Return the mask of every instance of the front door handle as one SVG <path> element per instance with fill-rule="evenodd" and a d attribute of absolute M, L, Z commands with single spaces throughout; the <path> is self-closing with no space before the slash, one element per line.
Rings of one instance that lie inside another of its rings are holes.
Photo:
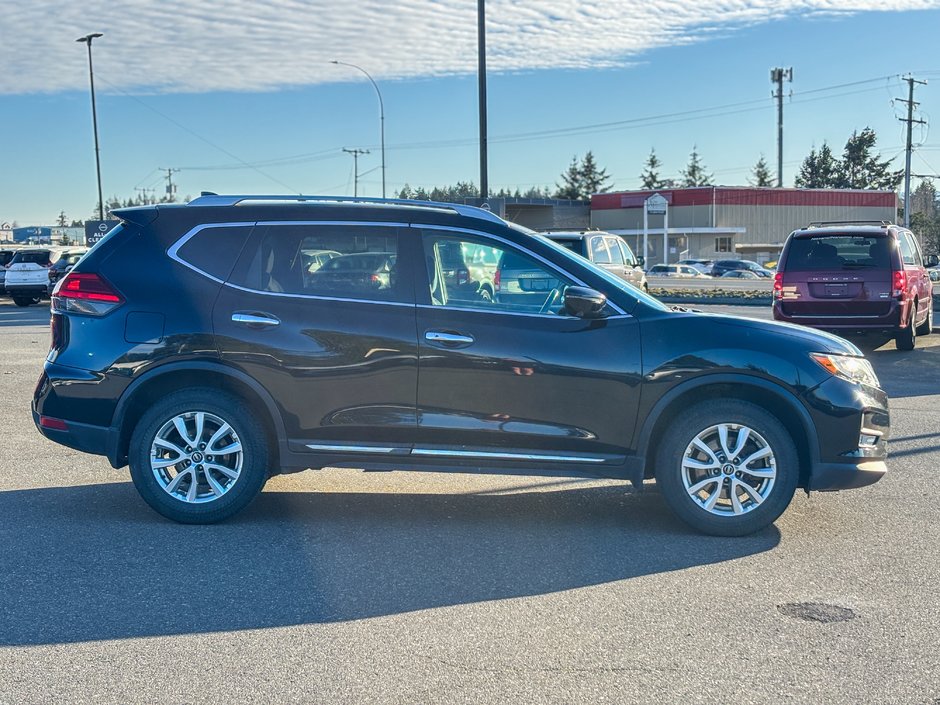
<path fill-rule="evenodd" d="M 472 336 L 442 331 L 431 330 L 426 332 L 425 338 L 429 343 L 434 343 L 448 347 L 464 347 L 474 343 L 474 339 Z"/>
<path fill-rule="evenodd" d="M 281 321 L 272 315 L 256 312 L 237 312 L 232 314 L 231 320 L 234 323 L 242 324 L 254 328 L 264 328 L 278 326 Z"/>

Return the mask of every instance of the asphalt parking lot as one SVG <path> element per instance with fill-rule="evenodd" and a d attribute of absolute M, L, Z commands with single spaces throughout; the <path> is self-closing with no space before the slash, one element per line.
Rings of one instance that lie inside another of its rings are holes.
<path fill-rule="evenodd" d="M 170 524 L 143 505 L 123 470 L 44 440 L 33 428 L 28 405 L 48 345 L 47 308 L 20 309 L 0 300 L 0 703 L 98 703 L 345 702 L 368 703 L 940 703 L 940 482 L 940 333 L 923 339 L 913 353 L 863 343 L 892 401 L 890 475 L 873 487 L 831 494 L 798 495 L 776 526 L 743 540 L 696 536 L 673 518 L 654 489 L 639 494 L 617 482 L 329 470 L 274 478 L 251 508 L 225 524 L 201 527 Z M 741 306 L 743 314 L 767 317 L 765 309 Z"/>

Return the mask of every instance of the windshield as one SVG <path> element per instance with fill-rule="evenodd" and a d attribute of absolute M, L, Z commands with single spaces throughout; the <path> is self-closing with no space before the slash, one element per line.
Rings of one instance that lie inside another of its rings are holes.
<path fill-rule="evenodd" d="M 787 271 L 808 271 L 862 269 L 891 269 L 892 240 L 884 235 L 874 234 L 863 236 L 854 235 L 805 237 L 791 239 L 785 266 Z"/>
<path fill-rule="evenodd" d="M 658 310 L 669 311 L 670 309 L 658 300 L 638 288 L 600 268 L 545 236 L 518 225 L 512 225 L 513 229 L 528 235 L 537 237 L 543 242 L 548 244 L 557 252 L 562 254 L 564 258 L 582 267 L 589 267 L 595 275 L 601 278 L 613 288 L 623 292 L 649 306 Z"/>

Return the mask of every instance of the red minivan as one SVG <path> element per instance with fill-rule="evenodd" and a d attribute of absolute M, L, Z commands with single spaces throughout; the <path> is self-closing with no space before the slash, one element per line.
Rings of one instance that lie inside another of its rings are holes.
<path fill-rule="evenodd" d="M 918 335 L 929 335 L 933 324 L 932 285 L 925 267 L 937 265 L 937 254 L 923 256 L 917 240 L 909 230 L 889 223 L 873 224 L 819 223 L 791 233 L 783 248 L 774 281 L 773 312 L 775 320 L 796 323 L 843 334 L 869 332 L 893 336 L 900 350 L 913 350 Z"/>

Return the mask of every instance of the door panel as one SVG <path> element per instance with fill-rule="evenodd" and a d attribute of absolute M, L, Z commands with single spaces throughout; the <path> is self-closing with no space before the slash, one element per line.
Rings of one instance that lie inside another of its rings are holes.
<path fill-rule="evenodd" d="M 557 453 L 624 454 L 634 429 L 641 371 L 638 323 L 630 316 L 612 316 L 594 321 L 571 317 L 564 312 L 564 289 L 573 283 L 564 274 L 504 243 L 470 235 L 425 232 L 424 239 L 428 279 L 423 283 L 427 303 L 419 304 L 417 314 L 419 361 L 417 445 L 483 450 L 495 448 Z M 493 300 L 450 300 L 439 254 L 443 249 L 469 251 L 482 246 L 494 248 L 498 260 L 496 293 Z M 531 301 L 519 296 L 502 297 L 514 280 L 530 275 L 554 283 L 552 290 L 532 292 Z"/>
<path fill-rule="evenodd" d="M 213 321 L 221 360 L 246 372 L 270 391 L 281 412 L 289 439 L 321 442 L 410 444 L 416 424 L 417 349 L 412 285 L 406 258 L 395 257 L 399 231 L 395 228 L 343 226 L 302 226 L 287 224 L 258 228 L 229 282 L 222 288 L 214 308 Z"/>

